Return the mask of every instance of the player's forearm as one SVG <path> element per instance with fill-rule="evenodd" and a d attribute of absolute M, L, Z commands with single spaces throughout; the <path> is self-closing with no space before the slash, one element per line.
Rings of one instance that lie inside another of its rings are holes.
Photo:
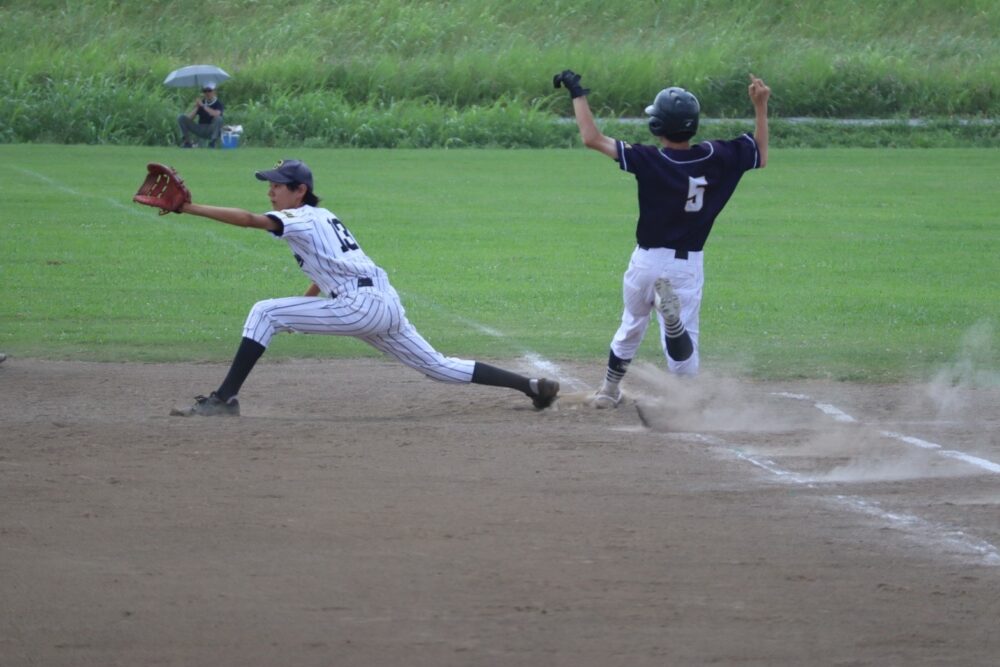
<path fill-rule="evenodd" d="M 242 209 L 189 203 L 184 205 L 182 212 L 212 219 L 224 223 L 236 226 L 266 229 L 270 229 L 274 222 L 266 216 L 252 213 Z"/>
<path fill-rule="evenodd" d="M 597 126 L 585 95 L 573 99 L 573 107 L 582 141 L 587 147 L 606 154 L 614 158 L 616 154 L 615 141 L 605 136 Z"/>
<path fill-rule="evenodd" d="M 759 157 L 759 169 L 766 166 L 768 155 L 769 133 L 769 127 L 767 115 L 767 104 L 765 101 L 763 104 L 755 106 L 755 131 L 754 135 L 757 145 Z"/>

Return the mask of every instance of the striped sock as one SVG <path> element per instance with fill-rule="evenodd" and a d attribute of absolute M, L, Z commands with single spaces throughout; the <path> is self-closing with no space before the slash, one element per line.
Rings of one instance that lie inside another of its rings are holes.
<path fill-rule="evenodd" d="M 678 338 L 686 334 L 686 329 L 680 319 L 675 319 L 671 321 L 665 321 L 666 332 L 667 338 Z"/>
<path fill-rule="evenodd" d="M 608 366 L 607 368 L 605 382 L 615 387 L 620 383 L 627 371 L 628 367 L 631 363 L 631 359 L 626 360 L 617 357 L 612 350 L 609 354 Z"/>

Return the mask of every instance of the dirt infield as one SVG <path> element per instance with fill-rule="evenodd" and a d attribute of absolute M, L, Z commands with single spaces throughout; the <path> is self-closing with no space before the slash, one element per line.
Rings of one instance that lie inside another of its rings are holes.
<path fill-rule="evenodd" d="M 261 363 L 244 389 L 242 418 L 168 418 L 168 410 L 217 385 L 225 366 L 46 362 L 13 358 L 0 365 L 0 538 L 0 665 L 422 666 L 463 665 L 571 666 L 718 665 L 997 665 L 1000 658 L 1000 465 L 1000 389 L 947 384 L 920 386 L 877 386 L 819 382 L 767 383 L 709 376 L 681 383 L 643 365 L 630 370 L 627 403 L 615 411 L 591 411 L 582 400 L 602 366 L 562 366 L 563 395 L 553 409 L 536 412 L 525 397 L 501 389 L 436 384 L 394 363 L 377 360 Z M 525 360 L 506 360 L 503 365 L 528 370 Z"/>

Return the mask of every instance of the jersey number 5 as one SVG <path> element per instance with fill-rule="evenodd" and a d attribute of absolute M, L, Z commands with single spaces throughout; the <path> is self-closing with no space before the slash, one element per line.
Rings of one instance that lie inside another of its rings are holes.
<path fill-rule="evenodd" d="M 699 177 L 689 177 L 689 186 L 688 197 L 685 206 L 685 211 L 690 212 L 696 212 L 702 209 L 704 201 L 704 190 L 708 183 L 705 177 L 701 176 Z"/>
<path fill-rule="evenodd" d="M 342 222 L 335 218 L 332 218 L 327 221 L 331 226 L 337 238 L 340 243 L 341 251 L 345 253 L 352 250 L 358 250 L 359 246 L 356 242 L 351 234 L 343 224 Z"/>

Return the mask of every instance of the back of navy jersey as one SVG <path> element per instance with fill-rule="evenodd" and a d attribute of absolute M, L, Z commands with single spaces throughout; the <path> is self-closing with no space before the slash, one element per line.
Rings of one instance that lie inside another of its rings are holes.
<path fill-rule="evenodd" d="M 634 174 L 638 187 L 639 213 L 636 235 L 638 245 L 645 247 L 662 247 L 701 252 L 716 218 L 731 197 L 744 172 L 760 166 L 756 141 L 749 132 L 732 140 L 702 142 L 685 151 L 617 141 L 618 161 L 621 169 Z"/>
<path fill-rule="evenodd" d="M 343 223 L 328 209 L 305 205 L 298 208 L 268 212 L 267 216 L 281 223 L 282 229 L 273 233 L 287 242 L 302 271 L 323 291 L 331 294 L 340 293 L 354 289 L 360 276 L 372 278 L 379 287 L 388 284 L 385 274 L 364 252 Z"/>

